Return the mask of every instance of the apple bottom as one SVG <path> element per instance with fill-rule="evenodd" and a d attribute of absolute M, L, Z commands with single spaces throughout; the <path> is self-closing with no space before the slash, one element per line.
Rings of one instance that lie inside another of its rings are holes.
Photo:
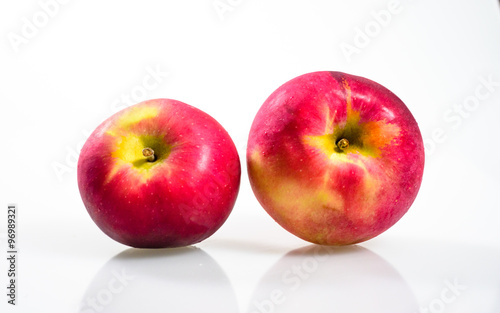
<path fill-rule="evenodd" d="M 384 225 L 380 223 L 368 224 L 357 224 L 345 216 L 342 212 L 338 212 L 333 209 L 311 209 L 315 212 L 306 217 L 300 214 L 293 218 L 284 217 L 285 214 L 267 211 L 281 226 L 298 237 L 309 242 L 322 245 L 341 246 L 359 243 L 370 239 L 380 234 L 389 228 L 394 223 L 389 223 L 389 225 Z M 297 209 L 298 212 L 303 209 Z"/>
<path fill-rule="evenodd" d="M 378 216 L 363 215 L 365 213 L 355 213 L 358 218 L 353 218 L 351 213 L 339 210 L 333 207 L 328 203 L 323 203 L 315 198 L 316 194 L 311 194 L 303 193 L 300 197 L 292 196 L 296 198 L 291 204 L 285 206 L 274 204 L 269 206 L 274 208 L 269 210 L 267 205 L 262 204 L 264 208 L 273 219 L 289 232 L 300 238 L 315 244 L 328 245 L 347 245 L 362 242 L 372 238 L 380 234 L 392 226 L 401 216 L 394 216 L 389 213 L 385 216 L 378 211 Z M 310 207 L 300 206 L 299 202 L 307 203 L 316 202 L 317 205 Z M 359 208 L 346 208 L 347 211 L 360 212 Z M 261 203 L 265 203 L 264 199 Z"/>
<path fill-rule="evenodd" d="M 236 200 L 237 191 L 230 186 L 237 186 L 239 162 L 235 161 L 228 163 L 227 171 L 216 173 L 197 175 L 187 171 L 183 174 L 179 173 L 175 174 L 175 181 L 172 177 L 159 175 L 149 181 L 143 182 L 135 180 L 132 175 L 116 175 L 114 180 L 102 186 L 101 192 L 90 201 L 85 201 L 88 212 L 94 221 L 103 232 L 116 241 L 137 248 L 164 248 L 188 246 L 199 242 L 209 237 L 219 229 L 228 217 Z"/>
<path fill-rule="evenodd" d="M 382 233 L 396 223 L 407 211 L 411 205 L 417 188 L 408 187 L 405 181 L 396 182 L 389 177 L 380 173 L 383 169 L 371 166 L 371 170 L 363 169 L 353 164 L 333 167 L 320 174 L 311 172 L 301 175 L 294 173 L 281 175 L 277 173 L 287 173 L 284 169 L 272 171 L 272 167 L 262 167 L 258 161 L 250 163 L 249 169 L 253 190 L 262 206 L 274 220 L 291 233 L 309 242 L 325 245 L 345 245 L 357 243 L 370 239 Z"/>

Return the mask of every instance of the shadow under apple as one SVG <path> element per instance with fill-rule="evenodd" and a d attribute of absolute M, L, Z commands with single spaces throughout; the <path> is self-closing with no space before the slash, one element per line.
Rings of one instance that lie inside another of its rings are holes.
<path fill-rule="evenodd" d="M 297 312 L 373 312 L 396 313 L 418 311 L 416 298 L 402 276 L 386 261 L 376 254 L 365 248 L 359 246 L 331 247 L 313 245 L 288 252 L 264 275 L 252 297 L 248 312 L 253 313 L 284 312 L 290 313 Z"/>
<path fill-rule="evenodd" d="M 201 249 L 192 247 L 154 250 L 150 249 L 127 249 L 109 260 L 98 272 L 84 294 L 79 313 L 104 312 L 146 312 L 150 313 L 159 312 L 237 312 L 238 308 L 235 294 L 230 282 L 223 270 L 214 259 Z"/>

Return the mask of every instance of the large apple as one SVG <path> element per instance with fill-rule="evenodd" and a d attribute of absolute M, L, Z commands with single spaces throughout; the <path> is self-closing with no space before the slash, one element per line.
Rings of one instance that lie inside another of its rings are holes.
<path fill-rule="evenodd" d="M 240 163 L 236 149 L 229 135 L 217 121 L 202 111 L 179 101 L 164 99 L 157 99 L 143 102 L 120 111 L 102 123 L 91 135 L 83 147 L 78 161 L 78 183 L 83 202 L 90 216 L 101 230 L 116 241 L 133 247 L 154 248 L 187 246 L 202 241 L 211 235 L 225 222 L 233 207 L 238 193 L 240 180 Z"/>
<path fill-rule="evenodd" d="M 346 245 L 365 241 L 382 233 L 398 221 L 407 211 L 417 195 L 422 179 L 424 164 L 424 151 L 422 138 L 416 121 L 404 103 L 386 88 L 368 79 L 343 73 L 322 71 L 306 74 L 291 80 L 280 87 L 267 99 L 258 112 L 251 127 L 247 149 L 248 172 L 252 188 L 257 198 L 266 211 L 285 229 L 303 239 L 314 243 L 328 245 Z"/>

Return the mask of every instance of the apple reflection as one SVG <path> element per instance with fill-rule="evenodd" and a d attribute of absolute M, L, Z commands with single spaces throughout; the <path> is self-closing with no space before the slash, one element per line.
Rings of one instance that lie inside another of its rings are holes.
<path fill-rule="evenodd" d="M 238 308 L 235 294 L 225 273 L 215 260 L 202 250 L 194 247 L 186 247 L 177 249 L 149 250 L 129 249 L 117 255 L 107 262 L 96 275 L 83 296 L 80 313 L 101 312 L 146 312 L 150 313 L 159 312 L 237 312 Z"/>
<path fill-rule="evenodd" d="M 411 290 L 402 277 L 388 262 L 369 250 L 359 246 L 337 247 L 329 247 L 314 245 L 294 250 L 283 256 L 262 278 L 252 298 L 248 312 L 252 313 L 285 312 L 289 313 L 298 312 L 372 312 L 396 313 L 418 311 L 417 302 Z"/>

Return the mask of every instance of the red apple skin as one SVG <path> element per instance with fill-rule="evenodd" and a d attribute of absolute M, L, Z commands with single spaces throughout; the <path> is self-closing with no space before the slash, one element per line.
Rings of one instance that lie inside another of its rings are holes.
<path fill-rule="evenodd" d="M 306 74 L 295 78 L 281 86 L 267 99 L 258 112 L 251 127 L 247 149 L 247 169 L 253 191 L 263 208 L 284 228 L 304 240 L 323 245 L 344 245 L 358 243 L 377 236 L 395 224 L 407 211 L 416 197 L 422 180 L 424 165 L 424 150 L 422 138 L 416 121 L 404 103 L 395 95 L 383 86 L 365 78 L 338 72 L 323 71 Z M 341 150 L 336 144 L 343 137 L 351 143 L 345 150 Z"/>
<path fill-rule="evenodd" d="M 102 123 L 91 135 L 82 149 L 78 165 L 78 185 L 83 202 L 92 219 L 103 232 L 116 241 L 133 247 L 150 248 L 180 247 L 197 243 L 211 236 L 227 219 L 235 203 L 239 189 L 240 177 L 240 162 L 235 146 L 229 135 L 217 121 L 202 111 L 179 101 L 164 99 L 157 99 L 143 102 L 120 111 Z M 148 147 L 153 148 L 157 158 L 155 162 L 148 162 L 142 154 L 142 149 Z"/>

